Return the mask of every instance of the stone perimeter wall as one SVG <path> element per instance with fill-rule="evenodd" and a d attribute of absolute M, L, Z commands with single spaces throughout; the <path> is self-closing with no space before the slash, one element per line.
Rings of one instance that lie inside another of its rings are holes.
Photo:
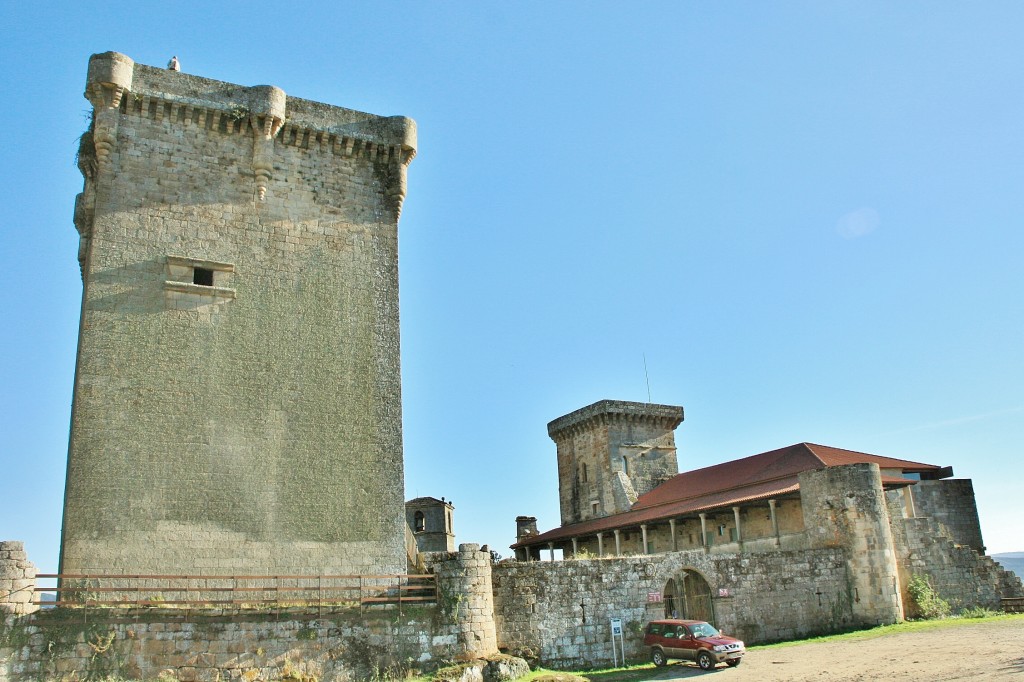
<path fill-rule="evenodd" d="M 853 624 L 845 555 L 840 549 L 829 548 L 805 551 L 782 551 L 753 554 L 715 555 L 697 551 L 641 556 L 542 562 L 509 562 L 495 565 L 493 575 L 498 646 L 509 653 L 555 668 L 598 666 L 612 663 L 610 618 L 621 618 L 626 657 L 643 658 L 642 628 L 649 619 L 665 617 L 663 603 L 648 603 L 648 593 L 661 593 L 670 578 L 681 584 L 683 570 L 696 571 L 710 584 L 716 624 L 727 633 L 751 642 L 786 639 L 831 631 Z"/>
<path fill-rule="evenodd" d="M 920 481 L 912 487 L 912 493 L 916 516 L 927 516 L 942 524 L 954 542 L 967 546 L 980 553 L 984 553 L 985 549 L 981 533 L 972 481 L 968 479 L 944 479 L 931 481 Z"/>
<path fill-rule="evenodd" d="M 895 556 L 899 565 L 900 585 L 907 618 L 919 617 L 918 609 L 909 595 L 908 584 L 913 576 L 925 577 L 941 598 L 949 602 L 955 612 L 964 608 L 979 607 L 995 610 L 1002 608 L 1002 598 L 1024 598 L 1024 583 L 1012 572 L 1006 570 L 991 558 L 980 554 L 972 548 L 976 538 L 980 543 L 980 534 L 959 532 L 964 528 L 971 529 L 977 525 L 977 514 L 972 504 L 959 519 L 951 514 L 932 516 L 922 514 L 922 509 L 928 509 L 927 503 L 923 504 L 915 486 L 913 491 L 916 516 L 907 516 L 905 505 L 901 504 L 900 493 L 887 493 Z M 951 480 L 927 482 L 933 484 L 925 488 L 925 496 L 935 499 L 940 496 L 963 498 L 971 490 L 970 481 Z M 948 492 L 941 489 L 942 484 L 948 485 Z M 947 520 L 952 522 L 952 528 L 946 525 Z"/>
<path fill-rule="evenodd" d="M 483 657 L 498 651 L 495 627 L 491 557 L 489 551 L 483 550 L 476 544 L 462 544 L 456 553 L 431 553 L 431 569 L 436 575 L 439 605 L 442 614 L 452 626 L 456 639 L 457 657 L 465 659 Z"/>
<path fill-rule="evenodd" d="M 400 679 L 405 671 L 452 657 L 457 639 L 452 627 L 431 606 L 400 617 L 393 611 L 372 612 L 364 616 L 333 614 L 314 620 L 257 621 L 251 618 L 226 621 L 110 623 L 55 620 L 42 616 L 27 624 L 8 616 L 0 635 L 0 681 L 100 679 L 111 675 L 126 679 L 157 679 L 161 674 L 182 682 L 226 680 L 256 681 L 286 679 L 302 682 L 317 680 L 363 680 L 380 673 L 386 679 Z"/>
<path fill-rule="evenodd" d="M 938 481 L 924 487 L 917 517 L 907 518 L 902 493 L 884 493 L 878 465 L 856 464 L 801 473 L 800 482 L 805 531 L 802 546 L 741 553 L 690 551 L 630 557 L 499 564 L 493 571 L 498 644 L 509 652 L 554 667 L 599 665 L 613 661 L 609 618 L 622 618 L 627 658 L 644 656 L 640 628 L 651 618 L 664 617 L 664 605 L 645 601 L 648 593 L 663 593 L 670 578 L 679 586 L 684 570 L 699 573 L 711 587 L 713 619 L 722 630 L 750 642 L 762 642 L 895 622 L 915 613 L 905 589 L 912 574 L 926 574 L 940 594 L 957 609 L 979 606 L 998 610 L 1001 597 L 1024 596 L 1020 582 L 968 545 L 980 542 L 976 518 L 969 481 Z M 952 531 L 921 510 L 949 510 L 943 518 L 957 520 Z M 943 500 L 960 501 L 944 506 Z"/>
<path fill-rule="evenodd" d="M 24 615 L 35 611 L 37 607 L 31 604 L 34 596 L 32 591 L 35 585 L 36 567 L 28 559 L 21 541 L 5 541 L 0 543 L 0 617 L 8 614 Z"/>
<path fill-rule="evenodd" d="M 307 682 L 318 680 L 402 679 L 409 669 L 431 669 L 447 661 L 480 659 L 497 653 L 493 610 L 490 554 L 474 544 L 463 544 L 457 552 L 433 556 L 439 591 L 437 605 L 391 608 L 352 609 L 312 619 L 286 613 L 279 620 L 273 613 L 257 612 L 199 616 L 195 622 L 180 622 L 180 611 L 82 610 L 44 610 L 28 618 L 10 604 L 0 598 L 0 682 L 97 679 L 113 676 L 129 679 L 154 679 L 162 675 L 181 682 L 284 680 Z M 26 561 L 9 557 L 0 561 L 0 576 L 12 571 L 18 563 Z M 22 543 L 0 543 L 0 552 L 12 555 Z"/>
<path fill-rule="evenodd" d="M 225 622 L 163 622 L 159 613 L 150 612 L 138 622 L 115 624 L 54 621 L 54 614 L 6 615 L 0 633 L 0 682 L 25 682 L 36 679 L 77 679 L 115 674 L 123 677 L 152 679 L 167 669 L 178 680 L 312 680 L 365 679 L 380 671 L 399 675 L 410 667 L 431 668 L 444 661 L 486 657 L 498 648 L 556 669 L 612 663 L 610 618 L 622 618 L 626 657 L 644 658 L 641 629 L 648 620 L 664 616 L 665 604 L 647 601 L 648 593 L 662 593 L 670 579 L 680 586 L 687 571 L 705 579 L 711 596 L 712 619 L 721 629 L 750 643 L 789 639 L 864 625 L 864 594 L 850 573 L 864 568 L 841 546 L 731 554 L 688 551 L 655 555 L 542 562 L 507 562 L 491 567 L 489 553 L 474 545 L 461 545 L 459 552 L 430 555 L 439 588 L 438 606 L 395 611 L 330 614 L 315 620 L 275 620 L 259 613 Z M 929 575 L 940 594 L 961 606 L 998 606 L 998 596 L 1024 596 L 1020 581 L 993 564 L 967 547 L 956 547 L 939 524 L 928 517 L 904 518 L 898 499 L 889 494 L 893 542 L 903 583 L 912 572 Z M 19 543 L 0 543 L 0 575 L 19 585 L 32 585 L 35 572 Z M 16 603 L 9 595 L 0 612 L 24 614 L 29 608 L 21 596 Z"/>

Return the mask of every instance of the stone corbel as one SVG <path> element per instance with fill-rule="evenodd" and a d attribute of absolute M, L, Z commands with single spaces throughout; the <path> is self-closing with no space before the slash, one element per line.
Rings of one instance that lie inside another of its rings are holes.
<path fill-rule="evenodd" d="M 80 236 L 80 240 L 78 258 L 83 279 L 88 250 L 92 234 L 94 211 L 94 191 L 87 190 L 76 196 L 74 212 L 74 224 Z M 86 179 L 87 186 L 90 181 Z"/>
<path fill-rule="evenodd" d="M 109 168 L 113 151 L 116 144 L 119 116 L 119 110 L 124 94 L 131 90 L 133 77 L 134 61 L 125 55 L 113 52 L 92 55 L 90 59 L 85 96 L 93 104 L 94 112 L 92 136 L 96 154 L 97 170 L 101 172 Z"/>
<path fill-rule="evenodd" d="M 389 126 L 394 134 L 399 138 L 400 142 L 393 147 L 389 156 L 389 171 L 390 181 L 386 193 L 397 220 L 401 216 L 402 206 L 407 193 L 407 174 L 408 168 L 416 154 L 417 136 L 417 130 L 415 121 L 406 117 L 397 116 L 387 119 Z"/>
<path fill-rule="evenodd" d="M 390 167 L 388 173 L 389 183 L 386 191 L 391 210 L 395 211 L 396 219 L 400 218 L 403 203 L 407 193 L 407 173 L 408 163 L 402 163 L 402 155 L 400 152 L 392 155 L 389 163 Z"/>
<path fill-rule="evenodd" d="M 254 147 L 252 167 L 256 183 L 257 199 L 261 202 L 265 201 L 268 185 L 273 176 L 274 140 L 286 120 L 286 95 L 282 89 L 271 86 L 255 86 L 249 90 L 250 102 L 250 117 L 254 138 Z"/>

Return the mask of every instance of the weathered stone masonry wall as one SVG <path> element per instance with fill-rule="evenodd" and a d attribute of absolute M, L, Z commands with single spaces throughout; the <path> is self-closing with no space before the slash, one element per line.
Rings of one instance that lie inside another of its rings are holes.
<path fill-rule="evenodd" d="M 653 556 L 644 558 L 591 559 L 556 562 L 520 562 L 500 564 L 494 567 L 495 615 L 499 646 L 504 651 L 554 668 L 612 663 L 612 649 L 609 619 L 615 617 L 623 620 L 626 656 L 634 657 L 641 654 L 637 632 L 646 620 L 658 614 L 659 605 L 647 606 L 647 592 L 662 589 L 654 575 L 662 557 Z"/>
<path fill-rule="evenodd" d="M 889 514 L 879 468 L 876 464 L 853 464 L 799 473 L 799 480 L 806 533 L 812 546 L 841 548 L 846 558 L 849 578 L 848 588 L 852 598 L 851 608 L 858 626 L 869 626 L 899 622 L 904 617 L 899 585 L 898 569 L 889 520 Z"/>
<path fill-rule="evenodd" d="M 349 616 L 335 614 L 314 620 L 235 619 L 230 621 L 154 622 L 152 613 L 137 623 L 104 623 L 102 613 L 93 622 L 57 621 L 45 614 L 30 622 L 10 616 L 0 632 L 0 681 L 99 679 L 111 676 L 127 679 L 155 679 L 166 669 L 180 682 L 230 680 L 311 680 L 360 680 L 373 678 L 375 671 L 389 671 L 399 680 L 404 670 L 451 658 L 455 649 L 455 629 L 431 608 L 414 609 L 415 615 L 398 616 L 391 611 Z"/>
<path fill-rule="evenodd" d="M 955 610 L 977 607 L 999 610 L 1002 597 L 1024 597 L 1024 588 L 1020 579 L 1004 569 L 989 557 L 978 553 L 970 545 L 958 543 L 947 525 L 921 513 L 927 505 L 916 504 L 919 498 L 916 486 L 913 491 L 917 516 L 907 518 L 900 494 L 892 492 L 887 494 L 895 554 L 900 570 L 900 585 L 907 618 L 920 616 L 916 606 L 909 594 L 908 585 L 913 576 L 924 576 L 942 599 L 946 599 Z M 967 488 L 959 481 L 949 481 L 952 495 L 957 498 Z M 935 500 L 936 488 L 947 481 L 935 481 L 924 494 Z M 969 529 L 971 516 L 976 519 L 976 510 L 967 511 Z M 938 517 L 950 520 L 949 515 Z"/>
<path fill-rule="evenodd" d="M 958 544 L 967 546 L 980 553 L 984 553 L 985 549 L 982 537 L 972 481 L 968 479 L 945 479 L 932 481 L 919 481 L 911 489 L 915 510 L 915 516 L 928 516 L 944 526 L 952 540 Z"/>
<path fill-rule="evenodd" d="M 495 628 L 491 559 L 489 551 L 481 551 L 479 545 L 466 543 L 459 546 L 459 551 L 451 553 L 433 553 L 430 557 L 437 582 L 439 604 L 443 615 L 453 624 L 459 658 L 471 659 L 485 657 L 498 651 Z"/>
<path fill-rule="evenodd" d="M 493 577 L 498 645 L 507 652 L 554 667 L 591 666 L 613 662 L 609 619 L 621 618 L 625 627 L 624 638 L 627 657 L 644 657 L 641 629 L 650 618 L 664 617 L 664 604 L 647 602 L 648 592 L 662 592 L 670 577 L 678 581 L 684 569 L 698 571 L 710 584 L 717 625 L 728 633 L 751 642 L 777 640 L 846 628 L 853 623 L 845 557 L 841 550 L 828 548 L 795 552 L 770 552 L 747 555 L 715 555 L 697 551 L 643 556 L 546 562 L 508 562 L 494 566 Z M 727 589 L 729 597 L 717 597 L 719 589 Z"/>
<path fill-rule="evenodd" d="M 249 88 L 133 63 L 126 56 L 107 52 L 91 58 L 87 94 L 94 107 L 93 127 L 83 140 L 80 164 L 87 179 L 76 209 L 76 225 L 82 235 L 84 293 L 69 454 L 62 547 L 62 572 L 230 574 L 260 571 L 282 574 L 400 573 L 405 570 L 399 342 L 397 222 L 407 163 L 415 150 L 415 123 L 400 117 L 384 118 L 292 97 L 266 85 Z M 193 283 L 193 264 L 212 270 L 213 287 Z"/>
<path fill-rule="evenodd" d="M 967 546 L 956 547 L 941 524 L 929 517 L 903 519 L 903 492 L 884 493 L 878 466 L 859 464 L 807 472 L 800 475 L 804 534 L 783 537 L 802 539 L 799 548 L 773 548 L 758 542 L 758 551 L 728 552 L 728 547 L 616 558 L 498 564 L 493 573 L 498 643 L 504 650 L 559 668 L 612 662 L 609 618 L 618 617 L 626 624 L 626 656 L 643 657 L 639 628 L 649 619 L 664 616 L 664 605 L 647 603 L 647 592 L 662 592 L 671 577 L 678 585 L 684 570 L 696 571 L 710 584 L 715 623 L 725 631 L 754 643 L 900 621 L 903 616 L 906 582 L 915 571 L 929 575 L 940 594 L 960 606 L 998 607 L 998 593 L 1018 590 L 989 558 L 979 556 Z M 948 493 L 928 489 L 931 499 L 964 497 L 964 485 L 953 485 Z M 720 588 L 729 596 L 718 597 Z"/>
<path fill-rule="evenodd" d="M 460 552 L 433 555 L 439 593 L 437 605 L 403 607 L 402 612 L 378 607 L 329 612 L 312 619 L 257 612 L 193 615 L 193 622 L 181 622 L 181 611 L 103 609 L 86 611 L 78 609 L 43 610 L 32 616 L 6 615 L 0 623 L 0 682 L 25 682 L 42 679 L 69 680 L 106 678 L 153 679 L 167 669 L 181 682 L 235 680 L 247 681 L 288 679 L 297 682 L 374 679 L 379 672 L 382 679 L 402 679 L 409 668 L 432 668 L 443 662 L 489 656 L 497 652 L 492 595 L 490 555 L 475 545 L 460 545 Z M 0 600 L 0 614 L 25 612 L 9 598 Z M 19 543 L 0 543 L 1 551 L 10 554 Z M 35 579 L 23 579 L 31 591 Z M 7 564 L 26 561 L 8 558 Z M 0 574 L 6 565 L 0 560 Z"/>
<path fill-rule="evenodd" d="M 34 612 L 37 607 L 32 604 L 34 597 L 35 578 L 37 573 L 35 565 L 28 560 L 23 543 L 19 541 L 2 541 L 0 545 L 0 618 L 8 614 L 23 615 Z"/>

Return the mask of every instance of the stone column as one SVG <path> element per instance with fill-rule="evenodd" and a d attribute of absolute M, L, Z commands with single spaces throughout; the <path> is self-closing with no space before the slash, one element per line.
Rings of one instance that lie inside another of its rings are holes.
<path fill-rule="evenodd" d="M 462 660 L 469 660 L 488 656 L 498 651 L 494 615 L 491 562 L 490 554 L 480 550 L 479 544 L 459 544 L 459 552 L 449 554 L 447 558 L 436 563 L 434 567 L 437 583 L 439 605 L 450 622 L 456 636 L 455 657 Z"/>
<path fill-rule="evenodd" d="M 647 524 L 641 524 L 642 538 L 642 545 L 641 554 L 648 554 L 648 528 Z"/>
<path fill-rule="evenodd" d="M 550 561 L 554 562 L 554 544 L 551 542 L 548 543 L 549 555 Z"/>
<path fill-rule="evenodd" d="M 676 523 L 675 519 L 670 519 L 669 522 L 670 527 L 671 545 L 671 551 L 678 551 L 677 543 L 676 528 Z"/>
<path fill-rule="evenodd" d="M 743 539 L 741 527 L 740 512 L 740 506 L 733 506 L 732 509 L 734 513 L 734 518 L 736 530 L 736 538 L 738 543 L 742 546 Z"/>
<path fill-rule="evenodd" d="M 615 542 L 615 556 L 621 556 L 621 533 L 619 529 L 613 530 Z"/>
<path fill-rule="evenodd" d="M 572 540 L 573 552 L 573 556 L 575 557 L 577 556 L 579 551 L 578 548 L 578 538 L 573 536 Z"/>
<path fill-rule="evenodd" d="M 603 533 L 596 533 L 598 544 L 598 557 L 604 557 L 603 537 Z"/>
<path fill-rule="evenodd" d="M 776 510 L 776 499 L 768 499 L 770 515 L 773 531 L 777 546 L 780 543 L 780 534 Z"/>
<path fill-rule="evenodd" d="M 706 513 L 701 512 L 699 515 L 701 523 L 701 546 L 706 550 L 708 547 L 707 542 L 706 519 Z"/>
<path fill-rule="evenodd" d="M 22 541 L 0 541 L 0 614 L 25 615 L 38 610 L 38 606 L 31 603 L 35 598 L 36 568 L 27 558 Z"/>

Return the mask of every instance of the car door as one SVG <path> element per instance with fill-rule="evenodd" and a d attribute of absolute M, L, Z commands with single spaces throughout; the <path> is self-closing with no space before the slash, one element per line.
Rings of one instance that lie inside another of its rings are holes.
<path fill-rule="evenodd" d="M 667 636 L 672 629 L 672 626 L 656 622 L 652 622 L 648 627 L 647 635 L 645 638 L 645 645 L 652 647 L 657 647 L 661 649 L 667 658 L 672 657 L 670 640 Z"/>
<path fill-rule="evenodd" d="M 686 626 L 680 625 L 681 632 L 677 641 L 677 657 L 681 659 L 695 660 L 699 647 L 699 641 L 694 638 L 690 629 Z"/>
<path fill-rule="evenodd" d="M 657 641 L 668 658 L 672 658 L 676 657 L 677 640 L 675 638 L 675 627 L 669 624 L 662 626 L 661 630 L 658 636 Z"/>
<path fill-rule="evenodd" d="M 670 625 L 666 627 L 663 637 L 664 648 L 667 655 L 671 658 L 680 658 L 680 647 L 679 630 L 683 627 L 678 625 Z"/>

